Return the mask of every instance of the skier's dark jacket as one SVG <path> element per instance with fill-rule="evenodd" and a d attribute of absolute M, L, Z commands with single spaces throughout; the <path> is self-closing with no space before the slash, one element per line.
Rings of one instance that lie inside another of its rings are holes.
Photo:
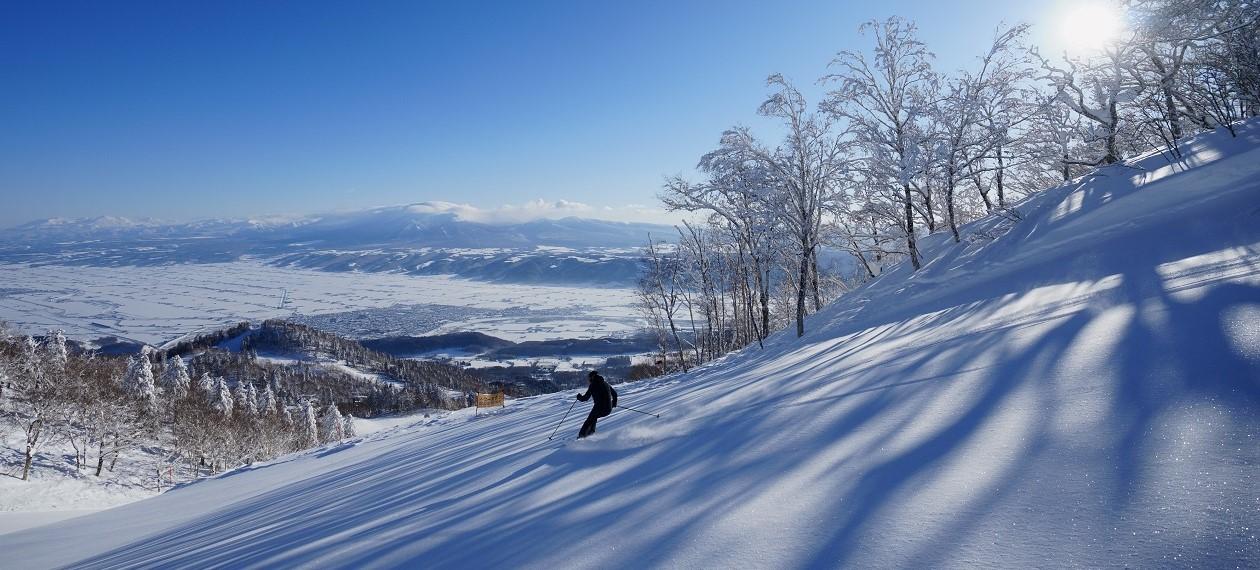
<path fill-rule="evenodd" d="M 608 416 L 611 412 L 612 408 L 617 406 L 617 393 L 605 380 L 601 375 L 595 375 L 591 381 L 588 389 L 586 393 L 577 395 L 577 399 L 584 402 L 594 397 L 594 405 L 591 413 L 599 417 Z"/>

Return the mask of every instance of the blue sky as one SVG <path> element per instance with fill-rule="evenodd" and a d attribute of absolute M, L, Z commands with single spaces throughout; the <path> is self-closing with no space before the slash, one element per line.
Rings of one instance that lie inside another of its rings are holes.
<path fill-rule="evenodd" d="M 616 210 L 631 204 L 653 206 L 663 176 L 690 172 L 700 155 L 714 146 L 721 131 L 735 123 L 767 128 L 755 115 L 768 73 L 782 72 L 816 95 L 822 91 L 813 85 L 835 52 L 867 45 L 856 29 L 862 21 L 897 14 L 916 21 L 943 69 L 958 68 L 982 51 L 998 22 L 1030 21 L 1043 43 L 1053 6 L 1004 1 L 907 2 L 885 0 L 853 2 L 638 1 L 474 2 L 175 2 L 7 3 L 0 30 L 0 227 L 46 217 L 111 215 L 179 220 L 352 209 L 437 200 L 493 209 L 505 205 L 566 200 Z"/>

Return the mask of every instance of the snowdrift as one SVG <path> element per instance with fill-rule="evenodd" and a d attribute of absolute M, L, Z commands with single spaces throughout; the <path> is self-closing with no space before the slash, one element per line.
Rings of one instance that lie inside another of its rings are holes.
<path fill-rule="evenodd" d="M 108 511 L 0 537 L 5 567 L 400 567 L 832 567 L 1251 566 L 1260 558 L 1260 122 L 1241 126 L 1238 139 L 1217 132 L 1187 142 L 1180 163 L 1153 153 L 1039 194 L 1016 207 L 1022 219 L 995 216 L 967 226 L 963 244 L 935 235 L 923 246 L 930 262 L 917 274 L 900 267 L 811 318 L 804 339 L 785 335 L 688 374 L 619 387 L 623 404 L 663 413 L 660 419 L 617 410 L 588 441 L 571 441 L 588 404 L 579 404 L 554 442 L 546 437 L 570 407 L 571 393 L 517 400 L 500 412 L 473 418 L 468 412 L 377 432 L 358 441 L 247 468 Z"/>

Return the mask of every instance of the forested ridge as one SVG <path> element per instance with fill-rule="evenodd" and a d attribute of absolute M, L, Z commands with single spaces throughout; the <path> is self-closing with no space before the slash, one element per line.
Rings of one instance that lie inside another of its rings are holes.
<path fill-rule="evenodd" d="M 150 449 L 163 456 L 169 479 L 178 480 L 246 464 L 353 435 L 353 418 L 421 409 L 453 409 L 465 406 L 465 393 L 482 388 L 481 381 L 461 369 L 440 363 L 404 360 L 362 347 L 357 342 L 299 324 L 270 319 L 255 330 L 247 322 L 187 338 L 161 351 L 147 347 L 130 358 L 74 349 L 59 330 L 41 337 L 18 336 L 0 328 L 0 414 L 4 427 L 22 433 L 21 478 L 27 479 L 37 453 L 51 442 L 68 443 L 74 450 L 74 469 L 99 475 L 113 468 L 125 450 Z M 277 361 L 258 356 L 258 350 L 283 352 L 300 358 Z M 237 351 L 222 347 L 234 339 L 241 340 Z"/>

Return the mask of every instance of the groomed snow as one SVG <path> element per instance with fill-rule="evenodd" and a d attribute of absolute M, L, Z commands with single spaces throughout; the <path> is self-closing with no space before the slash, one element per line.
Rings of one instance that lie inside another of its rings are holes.
<path fill-rule="evenodd" d="M 572 392 L 511 401 L 505 409 L 477 417 L 461 411 L 425 424 L 397 425 L 359 440 L 244 469 L 123 507 L 0 537 L 0 550 L 12 568 L 77 567 L 562 568 L 1051 567 L 1252 567 L 1260 557 L 1260 360 L 1254 350 L 1260 290 L 1260 129 L 1253 122 L 1234 140 L 1219 134 L 1201 137 L 1189 148 L 1202 163 L 1194 169 L 1151 179 L 1164 160 L 1151 156 L 1045 192 L 1020 206 L 1020 223 L 985 220 L 965 228 L 970 240 L 959 246 L 937 235 L 923 243 L 929 263 L 915 275 L 900 267 L 811 318 L 804 339 L 781 333 L 767 343 L 688 373 L 619 387 L 622 403 L 663 414 L 659 419 L 619 409 L 590 440 L 571 440 L 590 404 L 578 404 L 552 442 L 546 438 L 572 405 Z"/>

